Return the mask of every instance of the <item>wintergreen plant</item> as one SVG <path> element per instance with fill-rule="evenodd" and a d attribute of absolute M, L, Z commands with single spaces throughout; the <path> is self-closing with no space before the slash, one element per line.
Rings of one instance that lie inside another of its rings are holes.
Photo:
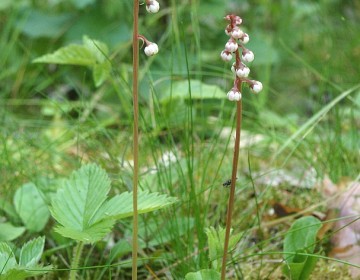
<path fill-rule="evenodd" d="M 231 61 L 235 54 L 235 61 L 230 69 L 235 75 L 232 89 L 227 94 L 228 100 L 237 102 L 236 123 L 236 134 L 232 167 L 232 172 L 230 190 L 230 194 L 228 204 L 226 223 L 226 229 L 223 254 L 221 274 L 221 279 L 225 280 L 227 254 L 230 240 L 231 222 L 233 208 L 235 196 L 235 184 L 239 154 L 242 111 L 242 84 L 248 84 L 252 92 L 259 93 L 263 87 L 261 82 L 255 80 L 251 80 L 247 78 L 250 72 L 249 67 L 245 64 L 254 61 L 254 53 L 245 47 L 245 44 L 249 42 L 249 35 L 241 30 L 238 26 L 242 24 L 242 19 L 236 15 L 231 14 L 224 17 L 230 23 L 226 26 L 225 33 L 230 37 L 225 45 L 225 49 L 221 53 L 221 58 L 225 61 Z M 241 57 L 240 54 L 240 49 L 241 51 Z"/>
<path fill-rule="evenodd" d="M 44 266 L 37 264 L 41 258 L 44 248 L 45 241 L 45 237 L 38 237 L 38 238 L 31 240 L 22 246 L 19 256 L 18 261 L 15 254 L 16 249 L 10 246 L 4 242 L 0 242 L 0 280 L 19 280 L 37 276 L 44 274 L 51 270 L 53 268 L 50 266 Z"/>
<path fill-rule="evenodd" d="M 133 0 L 133 36 L 132 40 L 133 58 L 133 81 L 132 85 L 133 93 L 133 148 L 134 158 L 133 191 L 133 233 L 132 256 L 132 279 L 137 280 L 137 262 L 138 240 L 138 191 L 139 153 L 139 103 L 138 99 L 139 91 L 139 39 L 143 41 L 146 45 L 144 51 L 147 56 L 152 56 L 158 53 L 158 45 L 149 41 L 143 36 L 139 34 L 139 28 L 138 24 L 139 18 L 139 0 Z M 146 0 L 146 8 L 149 13 L 157 13 L 160 7 L 159 3 L 155 0 Z"/>
<path fill-rule="evenodd" d="M 55 227 L 55 231 L 63 236 L 77 241 L 77 245 L 74 250 L 74 254 L 72 264 L 72 269 L 70 273 L 70 279 L 75 279 L 78 266 L 84 244 L 95 243 L 105 237 L 111 230 L 117 220 L 134 215 L 133 214 L 132 192 L 126 192 L 107 198 L 111 187 L 109 177 L 103 169 L 94 164 L 89 164 L 82 167 L 71 175 L 53 197 L 50 209 L 51 214 L 58 223 Z M 175 202 L 174 198 L 145 191 L 138 193 L 138 213 L 140 214 L 156 210 L 167 206 Z"/>

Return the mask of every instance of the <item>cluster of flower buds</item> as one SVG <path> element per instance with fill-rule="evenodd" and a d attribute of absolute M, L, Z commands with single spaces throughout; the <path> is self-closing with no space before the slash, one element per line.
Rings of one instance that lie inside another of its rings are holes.
<path fill-rule="evenodd" d="M 231 61 L 235 54 L 235 61 L 232 66 L 231 69 L 235 76 L 234 85 L 232 89 L 228 92 L 227 96 L 230 101 L 240 101 L 242 96 L 240 90 L 243 82 L 248 84 L 250 88 L 253 93 L 259 93 L 263 87 L 261 82 L 253 80 L 248 79 L 250 71 L 249 67 L 245 63 L 253 62 L 254 58 L 254 53 L 245 47 L 244 45 L 249 42 L 249 35 L 241 30 L 238 26 L 242 23 L 242 19 L 238 16 L 230 14 L 224 18 L 230 22 L 227 26 L 225 30 L 226 35 L 230 37 L 225 45 L 225 49 L 221 53 L 221 57 L 225 62 Z M 239 49 L 241 49 L 241 58 L 240 53 Z"/>
<path fill-rule="evenodd" d="M 158 46 L 157 44 L 146 39 L 143 35 L 139 35 L 139 39 L 140 39 L 144 42 L 146 46 L 145 45 L 144 51 L 147 56 L 152 56 L 158 53 Z M 156 0 L 146 0 L 146 10 L 150 13 L 156 13 L 159 11 L 160 7 L 159 2 Z"/>

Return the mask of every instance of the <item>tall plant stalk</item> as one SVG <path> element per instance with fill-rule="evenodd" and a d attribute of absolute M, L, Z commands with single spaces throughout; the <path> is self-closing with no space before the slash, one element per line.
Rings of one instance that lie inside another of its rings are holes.
<path fill-rule="evenodd" d="M 250 80 L 247 78 L 251 70 L 243 63 L 253 62 L 254 58 L 254 53 L 243 46 L 249 41 L 249 35 L 241 30 L 238 26 L 242 23 L 242 19 L 238 16 L 231 14 L 224 18 L 230 22 L 226 27 L 225 32 L 230 38 L 225 45 L 225 49 L 221 53 L 221 58 L 225 61 L 231 61 L 235 54 L 235 61 L 232 66 L 231 69 L 235 75 L 233 88 L 228 92 L 227 96 L 230 101 L 236 101 L 237 106 L 236 113 L 236 134 L 232 167 L 232 172 L 230 188 L 230 193 L 228 202 L 226 222 L 226 227 L 221 272 L 221 279 L 225 280 L 226 274 L 227 253 L 228 253 L 231 229 L 232 215 L 234 206 L 235 194 L 235 187 L 238 163 L 239 155 L 241 130 L 242 116 L 242 87 L 243 83 L 248 84 L 253 93 L 259 93 L 262 89 L 262 85 L 260 81 Z"/>
<path fill-rule="evenodd" d="M 137 279 L 137 267 L 138 245 L 138 205 L 137 201 L 138 189 L 138 168 L 139 170 L 138 161 L 139 147 L 138 130 L 139 122 L 138 87 L 138 82 L 139 60 L 139 48 L 138 44 L 139 38 L 138 24 L 139 8 L 139 0 L 134 0 L 133 13 L 133 36 L 132 40 L 133 58 L 133 113 L 133 118 L 134 122 L 133 129 L 133 151 L 134 155 L 133 178 L 133 223 L 132 246 L 132 279 L 135 280 Z"/>
<path fill-rule="evenodd" d="M 230 193 L 228 203 L 226 222 L 226 229 L 224 247 L 224 251 L 222 260 L 221 279 L 223 280 L 225 279 L 226 271 L 227 251 L 228 251 L 230 236 L 232 216 L 233 209 L 235 198 L 235 185 L 237 173 L 237 169 L 239 156 L 240 144 L 241 129 L 242 117 L 242 102 L 241 100 L 237 102 L 236 123 L 236 134 L 235 138 L 234 151 L 232 167 L 232 172 L 230 189 Z"/>

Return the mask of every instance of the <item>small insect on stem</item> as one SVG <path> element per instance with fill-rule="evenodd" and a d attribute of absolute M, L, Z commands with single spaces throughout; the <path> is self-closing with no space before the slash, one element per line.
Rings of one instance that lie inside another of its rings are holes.
<path fill-rule="evenodd" d="M 223 187 L 227 187 L 226 188 L 231 186 L 231 179 L 226 180 L 223 184 L 222 183 Z M 236 176 L 236 181 L 238 179 Z"/>

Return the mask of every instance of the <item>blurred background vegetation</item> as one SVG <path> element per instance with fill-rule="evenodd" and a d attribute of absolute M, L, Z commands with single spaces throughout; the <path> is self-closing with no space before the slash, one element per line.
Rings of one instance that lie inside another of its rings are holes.
<path fill-rule="evenodd" d="M 303 176 L 309 168 L 316 169 L 316 179 L 328 174 L 335 183 L 345 176 L 354 178 L 358 174 L 359 120 L 360 93 L 358 89 L 342 98 L 337 104 L 330 105 L 339 95 L 360 83 L 360 2 L 337 0 L 304 1 L 224 0 L 171 0 L 160 2 L 160 13 L 152 15 L 147 14 L 143 5 L 140 9 L 140 32 L 159 45 L 159 55 L 147 59 L 141 50 L 140 70 L 141 142 L 140 146 L 143 188 L 168 193 L 181 199 L 184 203 L 172 210 L 185 218 L 172 225 L 183 239 L 171 245 L 176 256 L 160 266 L 168 266 L 176 259 L 188 257 L 197 247 L 204 248 L 206 241 L 203 227 L 223 223 L 226 199 L 219 190 L 208 191 L 228 179 L 230 173 L 232 150 L 230 133 L 223 137 L 224 130 L 233 125 L 234 104 L 222 98 L 211 98 L 211 94 L 200 90 L 220 90 L 225 98 L 232 85 L 232 77 L 229 64 L 224 64 L 220 57 L 226 41 L 224 16 L 229 13 L 240 15 L 243 20 L 242 28 L 251 36 L 247 47 L 255 53 L 255 60 L 251 66 L 251 77 L 264 83 L 264 91 L 255 97 L 245 88 L 243 93 L 244 115 L 244 135 L 253 140 L 259 136 L 261 140 L 242 149 L 240 169 L 250 193 L 248 156 L 252 161 L 254 170 L 261 173 L 267 170 L 285 167 L 290 170 L 298 170 Z M 132 159 L 131 145 L 132 121 L 131 72 L 132 0 L 1 0 L 0 5 L 0 198 L 10 201 L 17 186 L 30 181 L 40 182 L 67 175 L 82 162 L 94 161 L 104 166 L 112 175 L 117 191 L 131 190 L 131 169 L 128 164 Z M 109 46 L 112 69 L 110 78 L 98 88 L 94 84 L 91 71 L 81 66 L 33 64 L 31 60 L 70 44 L 81 44 L 84 34 Z M 165 151 L 173 151 L 177 164 L 170 168 L 159 160 Z M 302 133 L 301 129 L 309 119 L 327 106 L 331 107 Z M 129 225 L 119 225 L 117 240 L 131 230 Z M 186 271 L 199 265 L 196 259 L 178 272 L 178 278 Z M 154 179 L 150 172 L 153 167 L 164 172 Z M 199 241 L 192 241 L 193 217 Z M 299 135 L 289 146 L 283 144 L 298 131 Z M 164 222 L 160 220 L 152 221 L 152 228 Z M 173 214 L 166 212 L 162 218 L 169 219 Z M 241 197 L 239 203 L 246 203 L 248 197 Z M 195 98 L 190 102 L 189 87 Z M 174 240 L 170 233 L 164 240 Z M 182 241 L 190 246 L 184 251 Z M 201 195 L 206 195 L 206 199 L 201 202 Z M 162 244 L 154 241 L 153 246 Z M 199 93 L 206 97 L 198 98 Z M 246 223 L 241 228 L 250 226 Z"/>

